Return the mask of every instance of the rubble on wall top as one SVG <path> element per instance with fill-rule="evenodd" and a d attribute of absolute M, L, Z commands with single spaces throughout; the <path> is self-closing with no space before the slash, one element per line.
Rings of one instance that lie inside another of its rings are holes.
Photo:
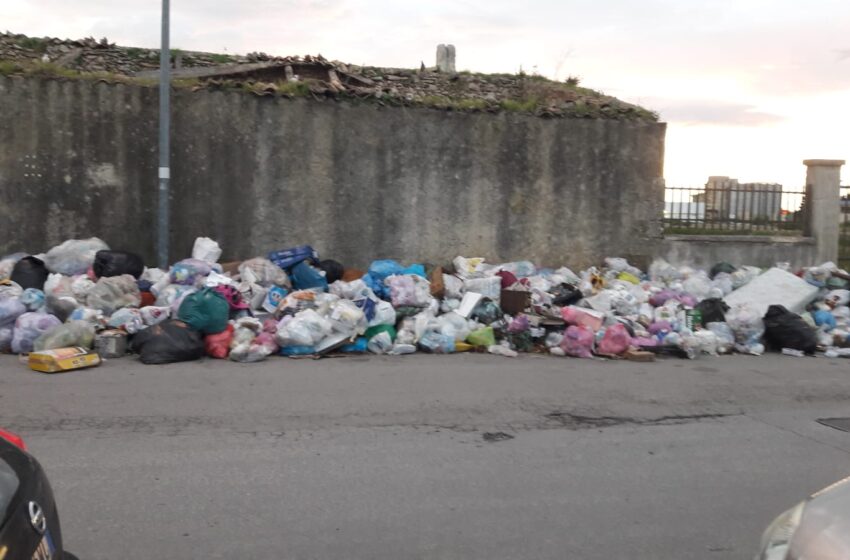
<path fill-rule="evenodd" d="M 380 105 L 423 107 L 466 112 L 519 112 L 538 116 L 656 121 L 658 116 L 650 111 L 578 85 L 576 81 L 556 82 L 541 76 L 521 72 L 514 74 L 487 74 L 441 71 L 437 68 L 402 69 L 352 65 L 312 55 L 278 57 L 259 52 L 241 55 L 172 50 L 173 85 L 201 89 L 237 89 L 263 96 L 329 98 L 371 101 Z M 29 74 L 69 78 L 96 77 L 100 79 L 150 85 L 158 79 L 160 50 L 118 46 L 105 39 L 62 40 L 55 38 L 31 38 L 21 34 L 0 33 L 0 74 Z"/>

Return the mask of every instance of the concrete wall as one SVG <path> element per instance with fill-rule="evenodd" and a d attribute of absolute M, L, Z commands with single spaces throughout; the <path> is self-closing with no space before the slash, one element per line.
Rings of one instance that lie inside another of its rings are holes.
<path fill-rule="evenodd" d="M 540 263 L 585 266 L 613 254 L 646 262 L 662 238 L 664 124 L 574 119 L 543 119 L 513 114 L 470 114 L 261 97 L 236 92 L 180 91 L 173 98 L 171 260 L 188 257 L 194 237 L 205 234 L 221 242 L 227 260 L 309 242 L 324 255 L 360 267 L 377 258 L 443 263 L 460 254 L 497 260 L 530 259 Z M 155 245 L 157 93 L 153 88 L 84 82 L 0 77 L 0 254 L 20 250 L 39 252 L 70 237 L 100 236 L 112 247 L 140 251 L 152 264 Z"/>
<path fill-rule="evenodd" d="M 666 235 L 657 255 L 674 264 L 686 264 L 699 268 L 707 269 L 719 262 L 724 261 L 738 266 L 747 265 L 770 267 L 779 262 L 789 262 L 795 268 L 820 264 L 817 260 L 815 239 L 802 237 L 738 236 L 718 235 Z"/>

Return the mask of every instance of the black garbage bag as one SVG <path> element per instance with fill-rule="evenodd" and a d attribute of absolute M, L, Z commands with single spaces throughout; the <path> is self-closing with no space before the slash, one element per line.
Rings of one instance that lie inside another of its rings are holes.
<path fill-rule="evenodd" d="M 572 305 L 578 302 L 584 297 L 581 291 L 576 287 L 566 283 L 562 283 L 552 288 L 550 292 L 553 296 L 553 304 L 562 307 Z"/>
<path fill-rule="evenodd" d="M 701 312 L 701 323 L 703 327 L 706 327 L 708 323 L 717 322 L 725 322 L 725 312 L 731 308 L 720 298 L 708 298 L 699 302 L 695 308 Z"/>
<path fill-rule="evenodd" d="M 13 268 L 10 279 L 14 282 L 18 284 L 24 289 L 34 288 L 42 291 L 49 273 L 43 261 L 33 256 L 27 256 L 18 261 Z"/>
<path fill-rule="evenodd" d="M 717 274 L 722 273 L 726 273 L 730 274 L 734 273 L 737 269 L 735 266 L 727 262 L 720 262 L 711 267 L 709 275 L 712 280 Z"/>
<path fill-rule="evenodd" d="M 184 322 L 177 320 L 167 320 L 141 331 L 133 336 L 131 346 L 132 350 L 140 355 L 141 362 L 147 364 L 162 364 L 195 360 L 205 356 L 204 338 L 202 334 L 192 329 Z"/>
<path fill-rule="evenodd" d="M 342 279 L 344 272 L 344 267 L 337 261 L 330 259 L 319 261 L 318 268 L 326 273 L 326 279 L 329 285 L 330 284 L 338 280 Z"/>
<path fill-rule="evenodd" d="M 96 253 L 93 265 L 93 271 L 98 278 L 119 276 L 125 274 L 131 275 L 135 278 L 139 278 L 144 271 L 144 262 L 141 256 L 137 254 L 124 251 L 101 250 Z"/>
<path fill-rule="evenodd" d="M 771 305 L 763 318 L 765 329 L 764 339 L 768 346 L 776 350 L 787 348 L 799 350 L 812 355 L 815 351 L 818 343 L 817 332 L 798 315 L 791 312 L 781 305 Z"/>
<path fill-rule="evenodd" d="M 471 318 L 485 325 L 489 325 L 503 318 L 503 313 L 499 305 L 490 299 L 488 298 L 482 298 L 472 311 L 470 315 Z"/>

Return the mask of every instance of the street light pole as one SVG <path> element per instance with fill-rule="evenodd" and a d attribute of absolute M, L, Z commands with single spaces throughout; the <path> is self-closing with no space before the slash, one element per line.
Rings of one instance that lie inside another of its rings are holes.
<path fill-rule="evenodd" d="M 157 248 L 158 266 L 163 269 L 167 269 L 169 262 L 169 229 L 170 195 L 169 191 L 170 169 L 169 157 L 170 147 L 169 131 L 170 127 L 170 76 L 171 62 L 169 40 L 169 0 L 162 0 L 162 19 L 159 90 L 159 162 L 158 175 L 159 179 L 158 202 Z"/>

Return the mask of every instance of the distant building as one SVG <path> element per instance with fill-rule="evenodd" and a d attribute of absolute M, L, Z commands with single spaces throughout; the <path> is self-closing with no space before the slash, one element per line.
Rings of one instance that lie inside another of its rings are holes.
<path fill-rule="evenodd" d="M 782 205 L 782 185 L 778 184 L 756 183 L 739 183 L 737 179 L 721 176 L 713 176 L 708 179 L 704 195 L 699 195 L 694 198 L 703 198 L 699 202 L 705 202 L 705 218 L 716 220 L 736 220 L 757 221 L 761 220 L 774 222 L 783 220 Z"/>

